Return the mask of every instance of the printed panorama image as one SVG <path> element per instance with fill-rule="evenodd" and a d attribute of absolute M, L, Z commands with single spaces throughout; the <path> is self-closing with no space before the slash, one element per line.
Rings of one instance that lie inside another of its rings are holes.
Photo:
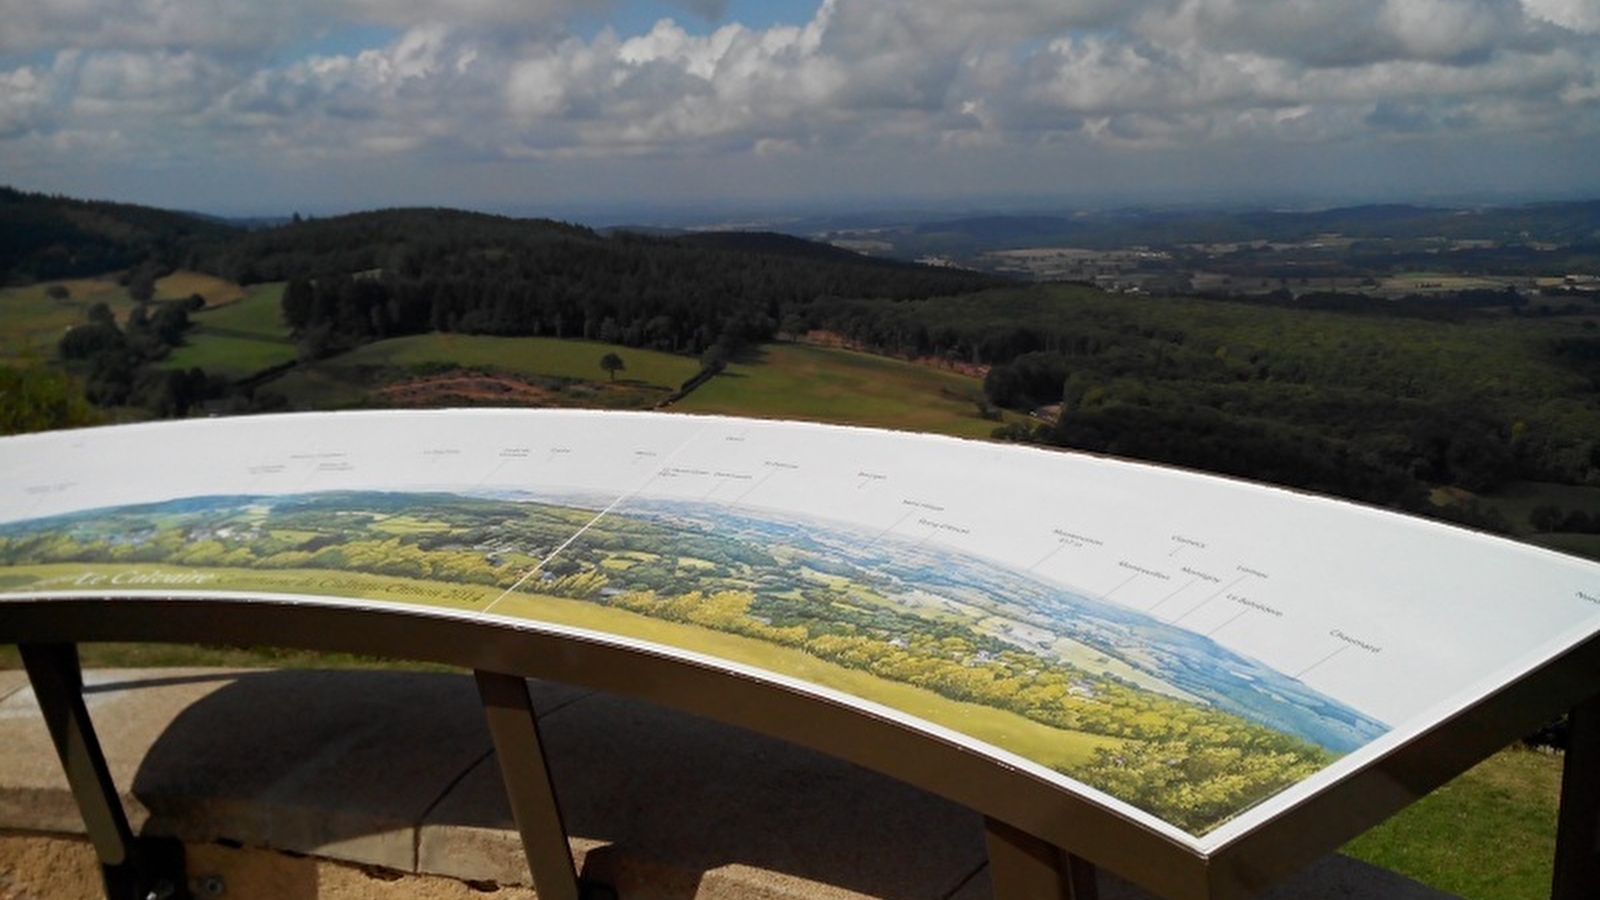
<path fill-rule="evenodd" d="M 0 592 L 183 590 L 308 594 L 446 605 L 599 630 L 726 658 L 853 694 L 969 735 L 1092 786 L 1198 836 L 1385 733 L 1388 726 L 1198 634 L 942 545 L 869 533 L 856 526 L 697 501 L 634 497 L 623 503 L 577 493 L 360 491 L 211 496 L 85 511 L 0 524 Z"/>

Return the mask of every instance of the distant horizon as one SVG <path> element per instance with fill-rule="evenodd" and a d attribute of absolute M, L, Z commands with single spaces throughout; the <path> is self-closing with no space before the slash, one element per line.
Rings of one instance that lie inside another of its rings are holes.
<path fill-rule="evenodd" d="M 752 202 L 719 201 L 714 198 L 670 203 L 555 203 L 542 205 L 522 202 L 476 205 L 461 203 L 374 203 L 363 207 L 335 208 L 302 207 L 196 208 L 179 203 L 148 202 L 115 195 L 78 195 L 0 181 L 1 186 L 30 194 L 51 195 L 79 201 L 128 204 L 237 222 L 290 220 L 295 216 L 325 218 L 403 208 L 434 208 L 526 219 L 551 219 L 599 229 L 635 226 L 693 230 L 781 230 L 784 224 L 860 219 L 871 222 L 916 222 L 991 216 L 1051 216 L 1093 212 L 1140 211 L 1274 211 L 1307 212 L 1370 206 L 1397 205 L 1439 209 L 1512 207 L 1545 203 L 1600 201 L 1600 189 L 1532 192 L 1465 192 L 1447 195 L 1410 194 L 1349 197 L 1300 195 L 1259 196 L 1157 195 L 1134 194 L 1093 196 L 1019 197 L 1007 195 L 963 198 L 891 197 Z"/>

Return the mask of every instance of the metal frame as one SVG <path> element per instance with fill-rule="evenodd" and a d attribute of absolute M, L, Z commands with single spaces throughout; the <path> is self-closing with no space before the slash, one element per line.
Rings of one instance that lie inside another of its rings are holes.
<path fill-rule="evenodd" d="M 185 874 L 182 843 L 171 839 L 135 838 L 109 771 L 84 700 L 81 668 L 76 645 L 63 643 L 39 644 L 22 643 L 19 648 L 28 676 L 99 862 L 107 900 L 165 900 L 184 896 Z"/>
<path fill-rule="evenodd" d="M 1561 802 L 1552 888 L 1552 900 L 1590 900 L 1600 896 L 1600 695 L 1596 695 L 1573 709 L 1569 716 L 1569 729 L 1563 775 Z"/>
<path fill-rule="evenodd" d="M 570 854 L 566 830 L 555 792 L 525 678 L 478 670 L 474 674 L 496 752 L 504 784 L 538 896 L 547 900 L 580 900 L 579 882 Z"/>
<path fill-rule="evenodd" d="M 1098 900 L 1098 873 L 1093 865 L 1059 847 L 993 819 L 987 819 L 985 825 L 986 848 L 995 897 L 1010 900 Z"/>
<path fill-rule="evenodd" d="M 1207 855 L 1136 822 L 1115 809 L 951 741 L 829 696 L 694 659 L 528 623 L 420 608 L 351 602 L 208 598 L 62 597 L 24 599 L 0 597 L 0 642 L 32 645 L 24 653 L 53 734 L 64 729 L 62 759 L 104 864 L 122 865 L 130 839 L 102 760 L 96 772 L 93 734 L 75 677 L 74 642 L 124 641 L 272 646 L 358 653 L 455 665 L 475 672 L 520 833 L 541 896 L 571 900 L 586 893 L 574 874 L 524 678 L 531 677 L 615 692 L 762 732 L 873 769 L 968 806 L 986 817 L 992 873 L 1001 897 L 1095 900 L 1094 869 L 1100 866 L 1168 900 L 1244 900 L 1290 875 L 1554 716 L 1575 708 L 1555 900 L 1595 897 L 1600 809 L 1597 769 L 1600 723 L 1600 636 L 1591 638 L 1342 780 Z"/>

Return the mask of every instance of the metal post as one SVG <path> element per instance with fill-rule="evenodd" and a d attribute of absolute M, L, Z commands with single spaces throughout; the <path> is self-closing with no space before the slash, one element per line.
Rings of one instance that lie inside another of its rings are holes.
<path fill-rule="evenodd" d="M 1098 900 L 1097 872 L 1093 864 L 1071 854 L 1059 847 L 997 820 L 986 818 L 986 845 L 995 900 Z"/>
<path fill-rule="evenodd" d="M 1600 694 L 1573 708 L 1569 715 L 1568 737 L 1564 763 L 1560 810 L 1551 894 L 1553 900 L 1592 900 L 1600 895 Z"/>
<path fill-rule="evenodd" d="M 582 895 L 570 852 L 566 833 L 539 734 L 536 716 L 524 678 L 477 670 L 474 674 L 496 751 L 507 794 L 529 864 L 534 887 L 541 900 L 579 900 Z"/>
<path fill-rule="evenodd" d="M 181 843 L 171 840 L 135 840 L 96 736 L 82 693 L 82 670 L 75 644 L 22 644 L 19 649 L 35 695 L 101 867 L 108 900 L 163 900 L 183 895 L 184 861 Z"/>

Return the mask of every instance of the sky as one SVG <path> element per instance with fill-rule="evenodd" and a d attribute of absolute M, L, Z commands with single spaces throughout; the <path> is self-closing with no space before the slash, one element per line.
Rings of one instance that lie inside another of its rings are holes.
<path fill-rule="evenodd" d="M 418 203 L 579 218 L 650 209 L 990 208 L 1135 202 L 1308 202 L 1600 196 L 1600 0 L 486 0 L 0 0 L 0 183 L 23 189 L 233 215 L 321 214 Z"/>

